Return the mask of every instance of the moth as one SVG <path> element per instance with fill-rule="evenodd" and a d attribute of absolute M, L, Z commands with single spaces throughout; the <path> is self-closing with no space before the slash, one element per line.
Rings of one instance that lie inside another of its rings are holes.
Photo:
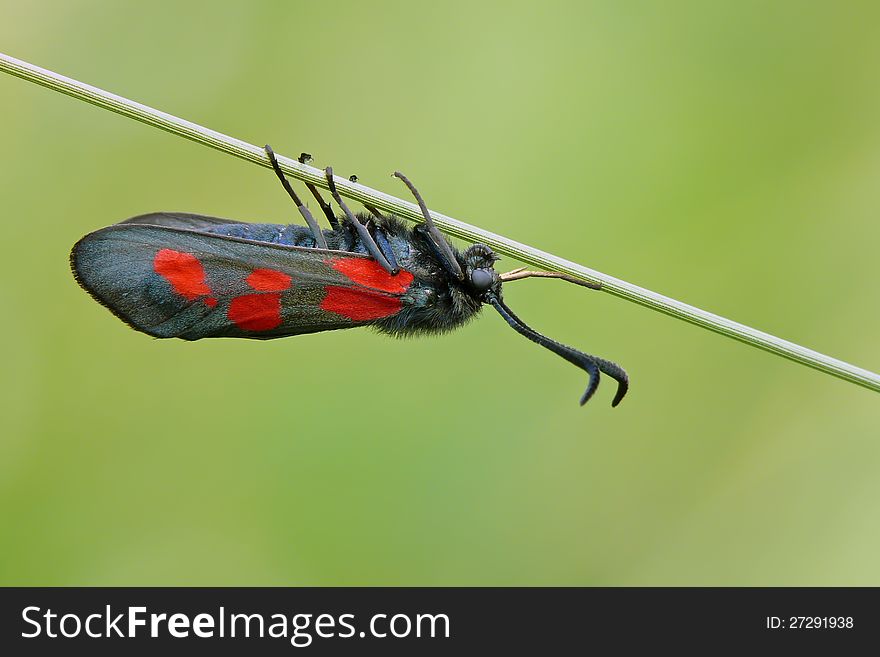
<path fill-rule="evenodd" d="M 137 216 L 86 235 L 73 246 L 69 261 L 76 281 L 100 303 L 133 328 L 154 337 L 193 340 L 212 337 L 264 339 L 367 326 L 394 337 L 449 332 L 476 316 L 484 305 L 491 305 L 514 330 L 587 372 L 590 381 L 579 402 L 583 405 L 594 395 L 603 372 L 619 384 L 611 406 L 617 406 L 628 390 L 628 374 L 617 364 L 561 344 L 531 329 L 503 301 L 502 284 L 530 277 L 560 278 L 593 288 L 599 287 L 558 273 L 518 269 L 501 275 L 493 268 L 498 258 L 487 245 L 475 244 L 462 251 L 455 247 L 436 227 L 422 197 L 407 177 L 397 171 L 394 175 L 408 187 L 420 207 L 425 223 L 411 227 L 365 203 L 366 213 L 354 214 L 338 194 L 331 166 L 324 170 L 330 194 L 342 213 L 339 217 L 314 184 L 306 184 L 331 226 L 323 230 L 284 175 L 270 146 L 264 148 L 274 171 L 307 225 L 252 223 L 186 213 L 160 212 Z M 310 156 L 304 153 L 299 162 L 307 162 Z"/>

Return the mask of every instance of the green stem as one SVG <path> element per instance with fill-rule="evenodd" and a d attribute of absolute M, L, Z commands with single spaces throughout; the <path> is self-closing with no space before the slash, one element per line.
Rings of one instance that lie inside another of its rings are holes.
<path fill-rule="evenodd" d="M 498 252 L 534 266 L 563 273 L 584 281 L 601 284 L 603 290 L 616 296 L 765 350 L 880 393 L 880 375 L 646 289 L 607 275 L 562 258 L 432 211 L 434 222 L 448 234 L 472 242 L 480 242 L 488 245 Z M 266 167 L 270 164 L 262 148 L 234 138 L 78 81 L 0 53 L 0 70 L 24 79 L 256 164 Z M 421 213 L 416 205 L 337 176 L 335 183 L 340 194 L 359 202 L 368 204 L 413 221 L 422 221 Z M 279 165 L 289 176 L 327 189 L 323 171 L 278 154 Z"/>

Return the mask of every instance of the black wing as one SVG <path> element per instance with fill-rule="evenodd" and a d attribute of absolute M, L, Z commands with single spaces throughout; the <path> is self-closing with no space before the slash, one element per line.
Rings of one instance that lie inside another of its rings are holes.
<path fill-rule="evenodd" d="M 401 310 L 401 299 L 414 277 L 405 271 L 392 278 L 374 260 L 356 253 L 287 246 L 241 239 L 183 228 L 182 224 L 204 227 L 229 221 L 196 215 L 160 213 L 146 215 L 91 233 L 80 240 L 71 251 L 71 265 L 77 281 L 102 304 L 137 330 L 158 337 L 177 337 L 192 340 L 208 337 L 241 337 L 262 339 L 360 326 L 395 314 Z M 175 227 L 156 225 L 155 221 L 167 221 Z"/>

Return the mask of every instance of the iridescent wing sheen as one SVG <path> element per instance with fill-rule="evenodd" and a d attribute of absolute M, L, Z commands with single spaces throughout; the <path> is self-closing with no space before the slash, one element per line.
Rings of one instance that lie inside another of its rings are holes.
<path fill-rule="evenodd" d="M 402 309 L 402 298 L 414 278 L 407 270 L 392 277 L 370 258 L 355 253 L 297 247 L 247 240 L 204 232 L 219 224 L 236 222 L 197 215 L 160 213 L 137 218 L 93 232 L 80 240 L 71 251 L 71 265 L 78 283 L 102 304 L 135 329 L 156 337 L 176 337 L 192 340 L 208 337 L 237 337 L 263 339 L 360 326 L 394 315 Z"/>
<path fill-rule="evenodd" d="M 142 224 L 201 231 L 208 231 L 215 227 L 230 224 L 239 224 L 243 222 L 228 219 L 196 214 L 177 212 L 155 212 L 132 217 L 115 225 L 123 225 Z"/>

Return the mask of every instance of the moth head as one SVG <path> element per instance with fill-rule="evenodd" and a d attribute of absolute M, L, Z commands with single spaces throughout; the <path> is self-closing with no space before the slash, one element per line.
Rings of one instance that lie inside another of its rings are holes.
<path fill-rule="evenodd" d="M 463 255 L 465 279 L 476 295 L 482 299 L 488 292 L 500 292 L 501 278 L 494 268 L 494 264 L 499 258 L 487 245 L 475 244 L 468 248 Z"/>

